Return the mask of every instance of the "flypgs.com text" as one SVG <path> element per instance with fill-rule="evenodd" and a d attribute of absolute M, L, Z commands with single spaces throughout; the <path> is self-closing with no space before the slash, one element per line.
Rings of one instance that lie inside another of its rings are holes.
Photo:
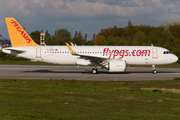
<path fill-rule="evenodd" d="M 119 59 L 121 59 L 125 56 L 135 56 L 133 57 L 138 56 L 138 57 L 141 56 L 150 56 L 150 50 L 133 50 L 132 53 L 132 55 L 130 51 L 131 50 L 122 50 L 124 49 L 120 50 L 115 49 L 117 50 L 111 50 L 108 48 L 104 48 L 103 52 L 103 56 L 109 56 L 109 60 L 112 56 L 113 58 L 113 59 L 117 56 L 119 56 Z"/>
<path fill-rule="evenodd" d="M 28 42 L 26 43 L 30 43 L 32 40 L 31 39 L 24 30 L 16 21 L 12 21 L 11 24 L 14 24 L 14 26 L 17 30 L 18 31 L 20 32 L 22 37 Z"/>

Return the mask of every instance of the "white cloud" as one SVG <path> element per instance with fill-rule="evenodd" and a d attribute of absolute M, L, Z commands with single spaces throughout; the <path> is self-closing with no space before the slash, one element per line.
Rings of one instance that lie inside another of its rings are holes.
<path fill-rule="evenodd" d="M 17 15 L 22 14 L 24 16 L 32 16 L 32 14 L 30 10 L 26 9 L 27 7 L 28 9 L 28 2 L 26 2 L 23 0 L 16 0 L 18 1 L 12 0 L 7 0 L 6 3 L 3 4 L 5 4 L 3 8 L 5 11 L 6 9 L 5 13 L 13 15 L 15 15 L 19 14 Z"/>
<path fill-rule="evenodd" d="M 159 23 L 164 21 L 168 21 L 170 22 L 174 20 L 180 19 L 180 7 L 179 9 L 180 2 L 176 0 L 116 0 L 25 0 L 27 1 L 21 0 L 2 0 L 0 6 L 0 34 L 4 32 L 3 30 L 5 27 L 4 17 L 14 17 L 18 20 L 20 24 L 24 24 L 25 27 L 29 27 L 29 32 L 38 29 L 49 29 L 53 30 L 63 28 L 65 28 L 72 32 L 72 35 L 78 28 L 82 31 L 95 32 L 93 31 L 99 32 L 100 28 L 104 28 L 111 27 L 115 25 L 122 27 L 126 26 L 129 19 L 131 20 L 134 25 L 137 24 L 160 25 Z"/>
<path fill-rule="evenodd" d="M 168 14 L 168 9 L 171 9 L 173 13 L 169 13 L 170 14 L 176 13 L 180 10 L 177 4 L 176 7 L 173 3 L 169 3 L 167 4 L 160 0 L 151 0 L 153 1 L 145 0 L 125 0 L 119 1 L 111 0 L 113 1 L 101 0 L 94 0 L 90 2 L 91 1 L 83 0 L 54 0 L 48 1 L 50 0 L 32 0 L 28 1 L 20 0 L 8 0 L 5 2 L 3 1 L 6 7 L 0 5 L 1 7 L 0 9 L 5 9 L 7 10 L 2 12 L 12 15 L 35 17 L 46 16 L 56 17 L 63 18 L 61 17 L 66 17 L 71 18 L 68 16 L 77 17 L 82 17 L 87 18 L 103 16 L 128 17 L 134 17 L 138 15 L 142 15 L 154 13 L 154 15 L 161 11 L 158 15 L 160 19 L 162 14 Z M 112 3 L 114 4 L 109 4 Z"/>
<path fill-rule="evenodd" d="M 137 6 L 129 7 L 131 6 L 125 7 L 123 5 L 119 4 L 114 5 L 108 4 L 103 3 L 102 0 L 101 1 L 89 2 L 85 1 L 87 0 L 75 0 L 73 1 L 69 1 L 65 2 L 61 1 L 56 1 L 52 2 L 44 1 L 44 4 L 40 6 L 43 10 L 45 12 L 54 16 L 59 15 L 69 15 L 81 17 L 87 17 L 102 16 L 106 16 L 110 15 L 113 16 L 126 17 L 131 16 L 140 12 L 143 14 L 144 13 L 149 13 L 148 9 L 146 12 L 146 8 L 141 5 L 140 7 L 138 6 Z M 38 2 L 36 1 L 35 0 L 35 4 L 43 2 L 40 0 Z M 49 9 L 46 9 L 47 8 Z M 144 12 L 141 12 L 142 11 Z"/>

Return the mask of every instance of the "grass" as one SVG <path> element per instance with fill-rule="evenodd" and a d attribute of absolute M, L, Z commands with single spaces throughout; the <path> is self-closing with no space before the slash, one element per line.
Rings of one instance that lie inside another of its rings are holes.
<path fill-rule="evenodd" d="M 101 120 L 118 119 L 126 120 L 133 119 L 147 119 L 151 120 L 168 119 L 180 119 L 180 114 L 179 116 L 180 108 L 180 80 L 152 81 L 130 82 L 119 82 L 115 81 L 103 82 L 87 81 L 65 80 L 28 80 L 6 79 L 0 79 L 0 119 L 3 120 L 33 120 L 31 119 L 40 120 L 69 120 L 73 119 L 92 120 L 96 119 Z"/>

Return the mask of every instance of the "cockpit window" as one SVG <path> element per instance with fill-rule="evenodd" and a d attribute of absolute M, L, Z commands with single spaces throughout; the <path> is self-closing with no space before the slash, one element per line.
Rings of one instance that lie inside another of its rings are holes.
<path fill-rule="evenodd" d="M 171 54 L 171 52 L 169 51 L 165 51 L 162 53 L 167 54 Z"/>

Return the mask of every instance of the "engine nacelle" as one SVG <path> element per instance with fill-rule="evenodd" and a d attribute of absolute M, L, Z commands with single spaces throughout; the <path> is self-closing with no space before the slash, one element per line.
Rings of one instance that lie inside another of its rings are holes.
<path fill-rule="evenodd" d="M 112 60 L 108 62 L 108 68 L 109 72 L 125 72 L 126 68 L 126 61 L 120 60 Z"/>

